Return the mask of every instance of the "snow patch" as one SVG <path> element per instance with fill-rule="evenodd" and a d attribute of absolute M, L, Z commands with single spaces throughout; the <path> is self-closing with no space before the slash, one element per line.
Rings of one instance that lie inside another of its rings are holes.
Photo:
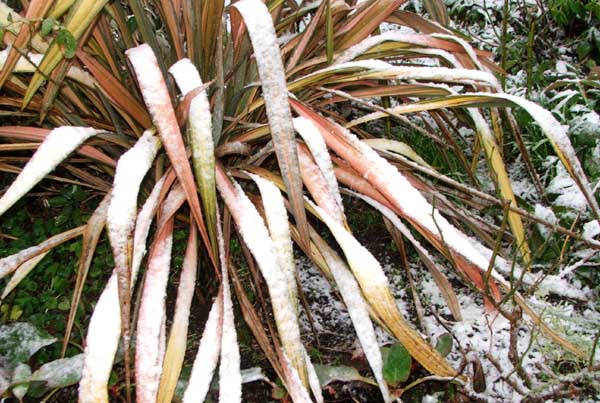
<path fill-rule="evenodd" d="M 539 218 L 549 222 L 555 225 L 558 224 L 558 220 L 552 209 L 548 207 L 541 205 L 543 204 L 536 203 L 534 213 L 535 216 Z M 537 228 L 542 236 L 547 239 L 551 236 L 552 232 L 547 226 L 541 224 L 537 224 Z"/>

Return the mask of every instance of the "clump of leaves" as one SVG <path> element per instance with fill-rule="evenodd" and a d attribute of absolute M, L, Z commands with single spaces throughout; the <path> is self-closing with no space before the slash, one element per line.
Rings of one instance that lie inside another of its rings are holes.
<path fill-rule="evenodd" d="M 525 109 L 537 124 L 587 199 L 592 215 L 600 216 L 598 205 L 564 128 L 542 107 L 501 91 L 489 53 L 477 50 L 442 27 L 400 8 L 404 0 L 367 1 L 350 7 L 345 1 L 297 2 L 242 0 L 226 6 L 224 1 L 192 3 L 156 1 L 156 13 L 150 17 L 141 1 L 116 2 L 80 0 L 71 4 L 33 1 L 20 21 L 54 18 L 61 27 L 51 43 L 28 24 L 7 24 L 9 15 L 17 15 L 0 2 L 0 21 L 6 28 L 5 42 L 12 44 L 2 68 L 8 110 L 38 115 L 45 127 L 1 126 L 0 135 L 8 141 L 7 150 L 36 151 L 24 166 L 19 158 L 1 168 L 19 174 L 0 199 L 0 214 L 7 214 L 13 204 L 43 180 L 76 182 L 101 192 L 104 198 L 86 223 L 0 260 L 0 277 L 11 276 L 49 250 L 80 234 L 84 241 L 64 344 L 68 343 L 74 317 L 100 237 L 105 227 L 114 256 L 114 271 L 98 301 L 88 326 L 79 396 L 81 402 L 108 402 L 108 383 L 119 341 L 123 340 L 127 400 L 134 366 L 137 401 L 171 401 L 181 367 L 187 331 L 183 318 L 189 316 L 193 291 L 202 293 L 211 306 L 183 402 L 204 400 L 218 363 L 220 401 L 241 401 L 241 374 L 234 322 L 243 318 L 293 401 L 323 400 L 318 372 L 303 344 L 298 317 L 302 287 L 296 282 L 293 241 L 338 289 L 345 302 L 384 402 L 392 401 L 387 385 L 402 382 L 405 377 L 390 379 L 376 341 L 373 320 L 402 344 L 405 354 L 435 376 L 453 380 L 458 371 L 418 333 L 399 310 L 380 262 L 352 235 L 340 193 L 350 194 L 372 206 L 389 221 L 391 234 L 414 245 L 458 320 L 461 314 L 453 288 L 430 254 L 446 259 L 465 283 L 483 293 L 488 308 L 501 310 L 506 299 L 520 306 L 537 328 L 578 357 L 586 354 L 546 326 L 515 285 L 494 270 L 489 257 L 511 249 L 495 241 L 499 227 L 469 213 L 487 206 L 503 206 L 507 223 L 499 229 L 520 254 L 517 260 L 528 267 L 532 262 L 523 216 L 532 218 L 516 203 L 503 156 L 504 127 L 519 142 L 519 133 L 507 105 Z M 431 138 L 440 154 L 458 162 L 471 182 L 465 185 L 438 172 L 406 144 L 388 138 L 372 123 L 387 118 L 395 128 Z M 176 325 L 167 330 L 166 288 L 170 275 L 175 220 L 184 220 L 190 233 L 175 310 Z M 490 196 L 478 190 L 474 170 L 480 158 L 487 160 L 498 194 Z M 232 242 L 239 242 L 251 275 L 242 279 L 230 255 Z M 220 286 L 216 295 L 207 295 L 205 287 L 194 290 L 198 266 Z M 383 21 L 413 30 L 377 34 Z M 58 39 L 63 28 L 78 45 L 71 59 L 72 46 Z M 470 130 L 476 141 L 464 141 L 461 131 Z M 250 289 L 259 298 L 257 305 L 249 302 Z M 146 276 L 142 286 L 136 284 L 141 270 Z M 583 240 L 589 247 L 600 248 L 594 240 Z M 430 60 L 427 65 L 413 63 L 414 58 Z M 491 216 L 490 221 L 504 222 L 503 216 Z M 350 106 L 351 114 L 342 113 L 343 104 Z M 569 229 L 552 227 L 571 236 Z M 445 19 L 437 4 L 437 18 Z M 233 310 L 233 294 L 240 310 Z"/>

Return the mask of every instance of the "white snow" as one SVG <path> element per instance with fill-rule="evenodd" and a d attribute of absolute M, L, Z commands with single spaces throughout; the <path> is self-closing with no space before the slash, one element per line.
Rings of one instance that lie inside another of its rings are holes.
<path fill-rule="evenodd" d="M 596 134 L 600 133 L 600 115 L 595 111 L 587 111 L 582 114 L 577 116 L 569 122 L 570 124 L 570 133 L 575 135 L 580 134 Z M 570 109 L 573 111 L 574 107 Z"/>
<path fill-rule="evenodd" d="M 599 234 L 600 234 L 600 223 L 596 220 L 592 220 L 584 224 L 583 228 L 583 232 L 582 236 L 585 238 L 591 239 L 595 237 Z"/>
<path fill-rule="evenodd" d="M 240 356 L 234 315 L 228 275 L 228 263 L 225 256 L 225 249 L 222 234 L 219 233 L 218 238 L 222 280 L 223 317 L 222 322 L 222 332 L 220 362 L 219 373 L 219 403 L 234 403 L 242 401 L 242 377 L 240 371 Z M 218 230 L 220 233 L 220 225 L 218 224 Z"/>
<path fill-rule="evenodd" d="M 292 117 L 288 99 L 288 94 L 285 73 L 278 45 L 272 18 L 265 4 L 259 0 L 242 0 L 233 4 L 243 17 L 252 43 L 262 87 L 266 110 L 275 148 L 282 177 L 287 181 L 289 170 L 293 174 L 296 169 L 297 160 L 295 152 L 287 153 L 287 158 L 282 158 L 285 153 L 284 146 L 290 144 L 295 136 L 292 123 Z M 291 184 L 287 184 L 292 198 L 299 197 L 297 193 L 300 189 Z"/>
<path fill-rule="evenodd" d="M 222 295 L 222 289 L 213 304 L 208 317 L 193 366 L 188 385 L 183 397 L 183 403 L 194 403 L 204 401 L 206 395 L 208 391 L 218 362 L 221 345 L 222 328 L 221 324 L 223 312 Z"/>
<path fill-rule="evenodd" d="M 554 165 L 556 169 L 556 176 L 551 180 L 546 189 L 547 193 L 559 195 L 553 202 L 554 205 L 567 207 L 579 211 L 585 211 L 587 206 L 587 202 L 583 194 L 577 185 L 568 173 L 564 166 L 559 162 L 558 162 L 556 157 L 548 156 L 545 165 L 550 168 Z"/>
<path fill-rule="evenodd" d="M 539 218 L 547 221 L 553 224 L 558 224 L 558 220 L 552 209 L 536 202 L 534 212 L 535 216 Z M 540 233 L 544 238 L 548 238 L 552 232 L 547 226 L 539 224 L 536 225 Z"/>
<path fill-rule="evenodd" d="M 87 139 L 97 134 L 97 130 L 87 127 L 80 127 L 62 126 L 51 131 L 41 144 L 28 162 L 0 199 L 0 216 L 4 213 L 48 174 L 59 164 L 73 151 Z"/>
<path fill-rule="evenodd" d="M 135 358 L 136 401 L 143 402 L 156 401 L 163 363 L 164 343 L 164 323 L 166 315 L 166 289 L 170 268 L 173 235 L 172 231 L 172 224 L 165 224 L 171 226 L 166 235 L 154 244 L 148 259 L 148 265 L 141 299 L 137 324 Z"/>
<path fill-rule="evenodd" d="M 89 323 L 84 354 L 84 367 L 79 388 L 79 401 L 83 403 L 108 403 L 108 382 L 119 341 L 121 326 L 120 308 L 117 285 L 117 275 L 114 270 L 97 303 Z M 146 250 L 146 241 L 152 220 L 157 208 L 160 194 L 165 181 L 164 177 L 155 184 L 155 185 L 138 215 L 136 223 L 131 274 L 132 287 L 135 283 L 141 262 Z"/>
<path fill-rule="evenodd" d="M 344 301 L 351 319 L 359 341 L 367 359 L 372 369 L 385 401 L 390 403 L 391 399 L 387 386 L 383 378 L 383 364 L 381 354 L 379 349 L 375 332 L 369 316 L 368 306 L 362 295 L 358 284 L 349 269 L 340 257 L 319 237 L 314 237 L 313 240 L 319 249 L 329 268 L 332 274 Z M 321 306 L 317 310 L 321 312 Z"/>
<path fill-rule="evenodd" d="M 128 269 L 127 265 L 128 243 L 131 238 L 136 218 L 137 200 L 141 183 L 152 164 L 160 146 L 160 141 L 154 134 L 154 130 L 147 130 L 139 139 L 134 146 L 121 156 L 117 165 L 110 204 L 108 208 L 107 221 L 108 234 L 115 258 L 115 264 L 117 268 L 125 273 Z"/>
<path fill-rule="evenodd" d="M 298 117 L 293 120 L 294 127 L 301 136 L 307 145 L 329 187 L 329 191 L 336 200 L 339 215 L 343 220 L 344 214 L 344 210 L 342 201 L 338 186 L 338 183 L 334 173 L 330 155 L 328 151 L 324 140 L 318 129 L 310 120 L 303 117 Z"/>
<path fill-rule="evenodd" d="M 283 348 L 292 358 L 295 365 L 300 365 L 304 364 L 303 348 L 300 336 L 300 330 L 295 303 L 291 300 L 286 277 L 279 266 L 275 245 L 262 218 L 252 203 L 237 182 L 233 182 L 235 195 L 219 186 L 220 191 L 228 207 L 244 241 L 257 261 L 260 271 L 265 279 L 271 300 L 277 328 L 280 334 Z"/>
<path fill-rule="evenodd" d="M 197 183 L 201 186 L 205 186 L 213 190 L 215 186 L 214 166 L 215 162 L 211 115 L 209 103 L 206 90 L 201 90 L 193 99 L 190 104 L 188 119 L 190 127 L 190 136 L 193 160 Z M 189 59 L 181 59 L 168 70 L 175 78 L 178 86 L 184 96 L 196 88 L 200 87 L 202 83 L 200 76 L 196 68 Z"/>
<path fill-rule="evenodd" d="M 251 178 L 257 185 L 261 195 L 270 235 L 273 242 L 280 269 L 288 286 L 289 290 L 290 301 L 295 305 L 297 305 L 298 292 L 295 277 L 295 268 L 292 243 L 287 212 L 281 192 L 272 182 L 254 174 L 248 173 Z"/>

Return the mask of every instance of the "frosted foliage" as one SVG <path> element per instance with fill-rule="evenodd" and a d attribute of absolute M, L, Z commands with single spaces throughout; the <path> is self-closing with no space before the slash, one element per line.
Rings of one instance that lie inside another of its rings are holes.
<path fill-rule="evenodd" d="M 332 274 L 344 301 L 361 345 L 367 359 L 372 369 L 386 403 L 392 401 L 382 373 L 383 367 L 383 362 L 374 329 L 369 314 L 367 303 L 365 302 L 358 284 L 345 264 L 335 252 L 323 242 L 318 242 L 317 245 Z"/>
<path fill-rule="evenodd" d="M 362 60 L 343 63 L 317 71 L 306 77 L 308 77 L 330 72 L 333 73 L 346 70 L 363 69 L 384 73 L 386 77 L 392 77 L 401 80 L 413 80 L 436 81 L 464 84 L 469 84 L 474 83 L 495 86 L 497 82 L 494 76 L 487 72 L 483 71 L 468 69 L 439 67 L 419 66 L 396 66 L 377 60 Z"/>
<path fill-rule="evenodd" d="M 28 275 L 47 254 L 49 252 L 44 252 L 40 254 L 31 258 L 25 262 L 20 265 L 11 277 L 9 281 L 6 285 L 0 297 L 0 300 L 3 300 L 20 282 L 24 278 Z"/>
<path fill-rule="evenodd" d="M 305 387 L 304 387 L 297 371 L 291 364 L 291 363 L 285 352 L 281 352 L 280 359 L 282 363 L 283 369 L 286 374 L 286 380 L 288 391 L 294 403 L 312 403 L 308 392 Z M 304 348 L 302 352 L 304 356 Z"/>
<path fill-rule="evenodd" d="M 352 70 L 363 70 L 386 71 L 393 70 L 395 66 L 381 60 L 371 59 L 367 59 L 365 60 L 351 61 L 338 64 L 322 69 L 307 76 L 308 77 L 325 73 L 334 73 L 339 71 Z"/>
<path fill-rule="evenodd" d="M 287 178 L 290 169 L 295 170 L 297 163 L 295 153 L 289 153 L 288 159 L 282 158 L 282 144 L 290 143 L 294 136 L 292 124 L 292 117 L 288 101 L 288 95 L 285 74 L 271 15 L 263 2 L 259 0 L 243 0 L 235 3 L 234 5 L 243 17 L 253 46 L 261 82 L 269 123 L 273 137 L 280 140 L 274 142 L 282 177 Z M 291 192 L 295 192 L 295 189 L 287 189 Z"/>
<path fill-rule="evenodd" d="M 403 213 L 424 227 L 430 232 L 439 237 L 441 229 L 445 243 L 452 249 L 463 256 L 483 270 L 487 270 L 487 261 L 474 247 L 471 241 L 444 218 L 423 196 L 396 168 L 376 153 L 372 148 L 360 141 L 348 131 L 344 130 L 344 136 L 369 162 L 371 167 L 369 171 L 365 173 L 365 179 L 377 181 L 381 185 L 385 186 L 386 190 L 393 199 L 393 203 L 401 209 Z"/>
<path fill-rule="evenodd" d="M 179 209 L 186 199 L 186 197 L 183 188 L 178 181 L 171 189 L 168 195 L 161 205 L 161 209 L 162 207 L 160 218 L 158 222 L 158 228 L 162 227 L 176 212 Z"/>
<path fill-rule="evenodd" d="M 143 97 L 154 122 L 162 136 L 171 136 L 175 134 L 170 130 L 171 120 L 175 118 L 167 88 L 156 58 L 152 50 L 149 45 L 145 44 L 129 49 L 126 52 L 131 64 L 135 70 Z M 171 108 L 164 108 L 168 104 Z"/>
<path fill-rule="evenodd" d="M 108 395 L 107 386 L 113 362 L 118 346 L 121 327 L 120 313 L 120 307 L 118 298 L 117 277 L 114 271 L 97 303 L 88 327 L 88 333 L 86 339 L 86 347 L 84 353 L 84 365 L 79 388 L 79 401 L 83 403 L 108 402 Z"/>
<path fill-rule="evenodd" d="M 208 317 L 193 366 L 188 385 L 183 397 L 183 403 L 195 403 L 204 401 L 206 394 L 208 391 L 219 358 L 219 354 L 221 347 L 221 330 L 222 312 L 223 308 L 222 303 L 222 294 L 221 291 L 213 304 Z"/>
<path fill-rule="evenodd" d="M 322 219 L 333 234 L 336 240 L 344 252 L 352 270 L 363 289 L 370 290 L 377 290 L 383 287 L 388 287 L 388 281 L 380 265 L 370 252 L 363 246 L 340 224 L 333 219 L 322 209 L 309 201 L 309 202 L 317 212 Z"/>
<path fill-rule="evenodd" d="M 367 38 L 343 52 L 335 61 L 333 65 L 337 65 L 349 62 L 361 55 L 373 47 L 385 42 L 399 42 L 419 46 L 414 50 L 417 52 L 423 52 L 427 53 L 429 51 L 440 52 L 445 55 L 444 58 L 456 61 L 456 59 L 449 53 L 439 49 L 431 48 L 432 36 L 407 32 L 393 31 L 389 31 L 382 34 L 371 36 Z"/>
<path fill-rule="evenodd" d="M 294 271 L 295 271 L 292 241 L 290 234 L 290 228 L 287 214 L 281 193 L 278 188 L 269 181 L 257 175 L 247 174 L 256 182 L 262 198 L 270 234 L 272 239 L 280 266 L 288 281 L 294 281 Z"/>
<path fill-rule="evenodd" d="M 555 149 L 558 149 L 560 154 L 564 155 L 571 165 L 573 171 L 571 175 L 578 179 L 579 184 L 586 197 L 587 202 L 591 203 L 590 207 L 597 215 L 600 210 L 584 171 L 577 157 L 567 133 L 567 127 L 560 124 L 549 111 L 532 102 L 516 96 L 505 94 L 484 94 L 496 98 L 506 99 L 510 101 L 526 110 L 532 117 L 551 141 Z"/>
<path fill-rule="evenodd" d="M 26 361 L 40 349 L 56 342 L 56 338 L 52 337 L 29 323 L 23 322 L 15 322 L 10 324 L 4 324 L 0 325 L 0 342 L 2 346 L 3 355 L 1 356 L 2 360 L 1 371 L 6 366 L 11 368 L 19 362 Z"/>
<path fill-rule="evenodd" d="M 191 305 L 195 288 L 195 283 L 197 271 L 197 243 L 194 235 L 193 241 L 188 243 L 185 256 L 177 292 L 177 298 L 175 306 L 175 312 L 173 318 L 173 326 L 179 326 L 186 331 L 188 326 L 190 310 Z M 189 230 L 193 231 L 196 229 L 192 228 Z"/>
<path fill-rule="evenodd" d="M 328 151 L 324 140 L 318 129 L 310 120 L 303 117 L 298 117 L 293 120 L 294 126 L 309 148 L 329 187 L 329 191 L 334 197 L 336 201 L 342 217 L 343 217 L 343 205 L 337 182 L 333 168 L 330 155 Z"/>
<path fill-rule="evenodd" d="M 308 375 L 309 385 L 317 403 L 323 403 L 324 401 L 322 394 L 320 382 L 318 376 L 309 356 L 304 348 L 304 358 L 307 365 L 307 371 Z"/>
<path fill-rule="evenodd" d="M 294 354 L 294 357 L 302 357 L 302 347 L 300 337 L 300 331 L 295 306 L 292 302 L 286 278 L 280 269 L 277 258 L 276 247 L 269 234 L 262 218 L 238 184 L 234 182 L 240 208 L 232 214 L 238 226 L 243 239 L 256 259 L 267 284 L 271 298 L 277 327 L 286 350 L 290 349 L 294 351 L 285 351 L 290 355 Z"/>
<path fill-rule="evenodd" d="M 194 214 L 198 211 L 198 197 L 196 192 L 191 189 L 192 173 L 189 167 L 182 138 L 168 90 L 160 69 L 155 55 L 150 47 L 145 44 L 125 51 L 134 69 L 144 100 L 161 137 L 172 165 L 180 181 L 186 185 L 185 190 Z M 196 216 L 197 221 L 201 219 Z"/>
<path fill-rule="evenodd" d="M 457 58 L 452 54 L 446 51 L 441 49 L 427 48 L 413 48 L 409 50 L 421 55 L 431 57 L 430 63 L 432 66 L 439 67 L 439 61 L 434 59 L 437 58 L 442 59 L 447 61 L 451 66 L 461 66 L 461 65 Z"/>
<path fill-rule="evenodd" d="M 556 225 L 558 222 L 557 218 L 554 213 L 552 209 L 544 206 L 538 203 L 536 203 L 534 212 L 535 216 Z M 538 224 L 537 227 L 543 237 L 547 239 L 551 236 L 551 230 L 544 225 Z"/>
<path fill-rule="evenodd" d="M 206 90 L 202 90 L 191 101 L 188 118 L 190 126 L 193 159 L 196 172 L 196 178 L 202 185 L 210 188 L 214 188 L 215 181 L 214 174 L 214 147 L 212 135 L 212 123 L 211 119 L 210 106 L 207 95 Z M 202 85 L 202 81 L 196 68 L 189 59 L 182 59 L 171 67 L 169 71 L 175 77 L 177 84 L 183 95 Z"/>
<path fill-rule="evenodd" d="M 70 385 L 75 380 L 78 378 L 83 366 L 83 354 L 78 354 L 68 358 L 66 358 L 55 360 L 45 364 L 32 374 L 28 381 L 32 382 L 37 381 L 44 382 L 46 387 L 51 388 L 59 388 Z"/>
<path fill-rule="evenodd" d="M 155 185 L 151 193 L 148 197 L 137 217 L 134 235 L 134 241 L 131 276 L 132 280 L 132 288 L 138 272 L 142 259 L 146 252 L 146 241 L 152 220 L 158 206 L 159 198 L 165 182 L 166 176 L 163 176 Z"/>
<path fill-rule="evenodd" d="M 389 31 L 382 34 L 371 36 L 365 39 L 341 53 L 334 61 L 334 65 L 337 65 L 348 62 L 363 54 L 371 48 L 385 42 L 391 41 L 423 46 L 429 46 L 429 36 L 412 33 L 405 33 L 394 31 Z"/>
<path fill-rule="evenodd" d="M 170 67 L 169 72 L 172 74 L 176 81 L 177 85 L 184 96 L 186 95 L 194 89 L 201 86 L 202 82 L 199 74 L 196 68 L 190 60 L 186 58 L 183 58 Z"/>
<path fill-rule="evenodd" d="M 120 307 L 118 293 L 116 272 L 114 271 L 109 280 L 97 303 L 91 318 L 86 339 L 86 347 L 84 353 L 84 367 L 79 389 L 79 402 L 84 403 L 108 402 L 107 386 L 115 354 L 117 350 L 121 329 Z M 164 182 L 164 176 L 154 187 L 138 216 L 135 230 L 131 279 L 133 288 L 141 260 L 146 252 L 146 241 L 152 219 L 157 207 L 159 198 Z"/>
<path fill-rule="evenodd" d="M 431 37 L 443 39 L 454 42 L 458 43 L 465 51 L 469 57 L 469 58 L 478 70 L 485 70 L 478 58 L 473 48 L 464 40 L 454 35 L 442 34 L 438 33 L 434 33 Z M 501 89 L 499 86 L 496 88 Z"/>
<path fill-rule="evenodd" d="M 148 402 L 156 400 L 162 366 L 162 352 L 164 352 L 164 346 L 161 342 L 161 332 L 164 325 L 166 289 L 170 266 L 172 243 L 173 238 L 171 230 L 167 235 L 158 241 L 153 248 L 149 259 L 139 311 L 139 316 L 137 324 L 136 345 L 136 391 L 137 401 Z"/>
<path fill-rule="evenodd" d="M 25 166 L 0 199 L 0 215 L 4 214 L 8 209 L 30 190 L 60 163 L 73 151 L 86 140 L 97 133 L 96 129 L 85 127 L 78 127 L 64 126 L 55 129 L 50 132 Z"/>
<path fill-rule="evenodd" d="M 315 202 L 337 220 L 343 223 L 343 216 L 335 199 L 331 193 L 328 185 L 320 169 L 314 162 L 310 155 L 298 145 L 297 149 L 300 168 L 301 177 L 305 185 Z"/>
<path fill-rule="evenodd" d="M 477 82 L 494 86 L 498 83 L 495 77 L 489 73 L 477 70 L 439 67 L 421 67 L 399 66 L 395 66 L 393 70 L 397 79 L 406 80 L 425 80 L 460 83 L 477 83 Z"/>
<path fill-rule="evenodd" d="M 558 163 L 556 166 L 556 176 L 551 180 L 546 189 L 547 193 L 558 195 L 553 203 L 558 206 L 568 207 L 579 211 L 583 211 L 586 209 L 587 203 L 584 195 L 562 164 Z"/>
<path fill-rule="evenodd" d="M 111 199 L 107 214 L 107 221 L 108 233 L 115 255 L 115 264 L 124 268 L 127 264 L 127 243 L 132 233 L 136 216 L 137 198 L 142 180 L 150 168 L 158 150 L 160 143 L 158 139 L 154 136 L 153 131 L 146 131 L 133 147 L 119 158 L 116 171 Z"/>
<path fill-rule="evenodd" d="M 249 174 L 258 186 L 262 198 L 270 235 L 273 241 L 280 268 L 289 287 L 289 294 L 292 303 L 296 304 L 297 300 L 297 292 L 295 276 L 295 267 L 292 244 L 287 213 L 280 190 L 272 183 L 257 175 Z"/>
<path fill-rule="evenodd" d="M 241 402 L 242 390 L 241 392 L 242 377 L 240 371 L 240 357 L 235 324 L 234 315 L 229 282 L 222 235 L 219 238 L 219 250 L 221 259 L 223 312 L 222 328 L 221 357 L 221 361 L 219 371 L 219 403 Z"/>
<path fill-rule="evenodd" d="M 591 239 L 595 237 L 599 234 L 600 234 L 600 224 L 597 220 L 593 220 L 584 224 L 583 231 L 583 237 L 586 238 Z"/>

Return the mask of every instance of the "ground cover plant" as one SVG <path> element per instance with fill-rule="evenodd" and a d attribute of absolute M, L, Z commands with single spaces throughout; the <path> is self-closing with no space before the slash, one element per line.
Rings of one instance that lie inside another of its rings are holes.
<path fill-rule="evenodd" d="M 592 165 L 577 156 L 593 154 L 585 142 L 599 148 L 594 134 L 579 136 L 562 123 L 577 115 L 592 119 L 598 83 L 594 79 L 554 81 L 546 93 L 575 86 L 580 93 L 537 99 L 552 112 L 531 101 L 532 86 L 524 93 L 511 93 L 511 53 L 495 64 L 491 52 L 474 46 L 454 30 L 442 2 L 424 2 L 429 19 L 399 0 L 314 2 L 242 0 L 236 2 L 67 0 L 51 2 L 34 0 L 15 4 L 1 3 L 0 100 L 4 117 L 1 170 L 6 173 L 0 207 L 4 244 L 0 275 L 5 281 L 0 357 L 0 395 L 16 399 L 50 397 L 61 387 L 76 384 L 80 402 L 127 401 L 263 401 L 265 397 L 241 384 L 261 381 L 273 399 L 297 401 L 338 401 L 342 389 L 360 382 L 362 390 L 346 392 L 350 399 L 392 402 L 420 389 L 435 390 L 442 401 L 542 400 L 597 396 L 597 260 L 599 211 Z M 65 312 L 66 324 L 52 327 L 44 317 L 35 324 L 56 336 L 17 320 L 36 297 L 17 292 L 31 285 L 37 270 L 50 276 L 55 300 L 43 294 L 41 303 Z M 341 340 L 324 341 L 319 322 L 310 317 L 323 306 L 332 307 L 330 316 L 346 315 L 354 360 L 335 359 L 332 348 L 349 355 Z M 38 238 L 24 236 L 30 227 L 20 210 L 36 199 L 34 211 L 55 223 Z M 52 263 L 71 244 L 69 273 L 74 282 L 72 293 Z M 557 217 L 549 206 L 549 191 L 571 201 Z M 63 337 L 60 359 L 40 356 L 57 338 Z M 562 110 L 580 96 L 589 109 Z M 382 236 L 391 246 L 380 250 L 370 237 Z M 595 50 L 578 55 L 588 63 Z M 550 170 L 556 183 L 545 185 Z M 522 183 L 532 184 L 526 196 Z"/>

